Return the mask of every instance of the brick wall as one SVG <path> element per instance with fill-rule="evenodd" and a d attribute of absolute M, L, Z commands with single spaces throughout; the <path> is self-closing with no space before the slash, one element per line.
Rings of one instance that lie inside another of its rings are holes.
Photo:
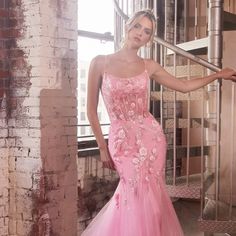
<path fill-rule="evenodd" d="M 17 114 L 22 108 L 22 98 L 25 94 L 21 93 L 21 91 L 27 92 L 29 87 L 29 78 L 25 75 L 29 72 L 29 68 L 25 62 L 23 50 L 17 47 L 17 41 L 21 36 L 20 28 L 23 22 L 23 11 L 19 8 L 20 2 L 5 0 L 1 0 L 0 3 L 0 146 L 1 150 L 0 155 L 0 235 L 4 236 L 9 235 L 16 230 L 14 226 L 11 227 L 11 215 L 14 211 L 15 213 L 16 205 L 11 205 L 13 197 L 13 191 L 18 184 L 12 182 L 13 178 L 12 172 L 15 170 L 15 160 L 26 150 L 22 147 L 19 147 L 19 139 L 16 133 L 21 131 L 16 128 L 20 126 L 17 119 Z M 17 75 L 17 71 L 22 71 L 23 65 L 25 74 L 19 73 Z M 22 86 L 23 84 L 23 88 L 19 88 Z M 14 197 L 15 200 L 16 195 Z"/>
<path fill-rule="evenodd" d="M 76 205 L 77 201 L 77 176 L 76 157 L 77 149 L 76 134 L 77 112 L 76 95 L 77 67 L 76 63 L 77 53 L 77 1 L 73 0 L 67 1 L 60 0 L 50 1 L 39 0 L 35 1 L 21 0 L 0 0 L 0 23 L 1 27 L 0 34 L 0 125 L 0 146 L 1 150 L 0 159 L 0 235 L 67 235 L 76 235 L 77 213 Z"/>

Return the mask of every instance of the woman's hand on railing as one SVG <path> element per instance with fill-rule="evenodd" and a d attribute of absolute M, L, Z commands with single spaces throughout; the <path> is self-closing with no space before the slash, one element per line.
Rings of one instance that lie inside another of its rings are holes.
<path fill-rule="evenodd" d="M 110 155 L 107 145 L 104 146 L 99 148 L 100 152 L 100 158 L 102 162 L 103 167 L 114 170 L 116 169 L 115 166 L 115 165 Z"/>
<path fill-rule="evenodd" d="M 236 71 L 234 69 L 228 68 L 223 68 L 222 70 L 218 72 L 218 76 L 223 79 L 228 80 L 233 80 L 231 81 L 236 82 Z"/>

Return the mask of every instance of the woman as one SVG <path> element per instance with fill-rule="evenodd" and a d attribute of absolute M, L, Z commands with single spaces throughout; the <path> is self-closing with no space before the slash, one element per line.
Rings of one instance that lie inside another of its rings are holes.
<path fill-rule="evenodd" d="M 95 135 L 100 151 L 100 156 L 104 166 L 112 169 L 116 169 L 120 177 L 120 181 L 113 196 L 83 233 L 82 236 L 182 236 L 183 233 L 168 195 L 165 188 L 164 174 L 166 147 L 165 137 L 159 124 L 148 110 L 148 85 L 150 77 L 158 83 L 175 90 L 182 92 L 188 92 L 199 88 L 219 78 L 230 79 L 236 81 L 236 72 L 231 69 L 224 69 L 219 72 L 209 76 L 186 81 L 179 80 L 168 73 L 155 61 L 143 59 L 137 55 L 138 50 L 143 46 L 152 41 L 156 27 L 155 18 L 150 10 L 135 12 L 133 17 L 126 23 L 126 34 L 124 45 L 120 51 L 106 56 L 98 56 L 91 61 L 88 83 L 88 91 L 87 112 L 90 123 Z M 97 114 L 98 97 L 100 88 L 111 122 L 108 148 L 103 136 Z"/>

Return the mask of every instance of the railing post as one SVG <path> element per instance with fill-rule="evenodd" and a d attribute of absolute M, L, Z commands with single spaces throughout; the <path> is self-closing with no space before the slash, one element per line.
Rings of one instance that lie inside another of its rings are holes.
<path fill-rule="evenodd" d="M 222 21 L 223 13 L 223 0 L 208 0 L 209 5 L 208 32 L 209 41 L 208 54 L 208 61 L 217 66 L 222 68 L 222 55 L 223 35 L 222 31 L 223 25 Z M 215 156 L 216 154 L 215 161 L 215 193 L 216 207 L 215 212 L 216 220 L 218 217 L 218 203 L 219 197 L 220 177 L 219 173 L 220 169 L 220 127 L 221 105 L 221 87 L 222 85 L 219 79 L 216 84 L 216 124 L 217 128 L 216 133 L 216 151 Z"/>
<path fill-rule="evenodd" d="M 208 50 L 208 61 L 209 61 L 219 67 L 222 67 L 222 48 L 223 42 L 222 25 L 223 0 L 208 0 L 209 2 L 209 8 L 208 29 L 209 45 Z"/>

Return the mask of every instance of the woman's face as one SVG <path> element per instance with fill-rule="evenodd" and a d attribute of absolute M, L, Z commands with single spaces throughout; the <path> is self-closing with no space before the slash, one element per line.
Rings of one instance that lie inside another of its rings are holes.
<path fill-rule="evenodd" d="M 133 46 L 138 48 L 143 46 L 148 43 L 152 35 L 153 26 L 152 25 L 152 21 L 146 17 L 145 16 L 135 23 L 133 27 L 129 30 L 128 34 L 127 43 Z"/>

